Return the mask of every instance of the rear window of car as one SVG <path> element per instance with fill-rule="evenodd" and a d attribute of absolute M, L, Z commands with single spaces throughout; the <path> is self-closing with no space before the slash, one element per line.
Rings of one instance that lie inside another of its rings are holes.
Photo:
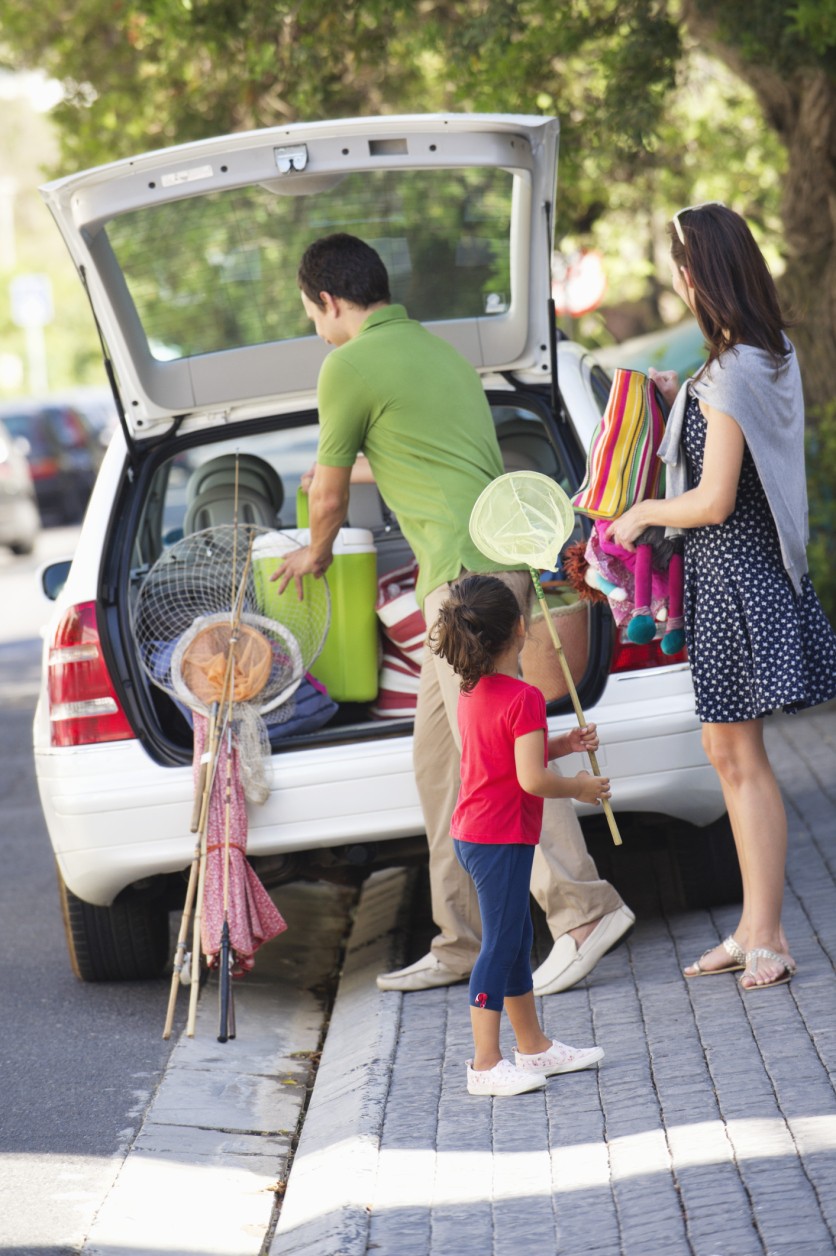
<path fill-rule="evenodd" d="M 510 240 L 514 174 L 498 167 L 449 170 L 385 170 L 346 174 L 314 195 L 293 195 L 265 185 L 236 189 L 131 211 L 110 220 L 106 231 L 155 359 L 166 361 L 310 335 L 310 325 L 300 302 L 295 276 L 299 259 L 310 242 L 330 232 L 347 231 L 364 239 L 379 251 L 389 271 L 393 301 L 405 303 L 412 317 L 424 321 L 485 317 L 506 313 L 512 300 Z"/>

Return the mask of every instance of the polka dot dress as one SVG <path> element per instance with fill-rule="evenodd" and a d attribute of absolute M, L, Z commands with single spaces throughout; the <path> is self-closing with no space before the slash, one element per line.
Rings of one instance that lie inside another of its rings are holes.
<path fill-rule="evenodd" d="M 686 635 L 699 719 L 705 723 L 749 721 L 781 708 L 791 713 L 836 697 L 836 636 L 825 615 L 808 576 L 803 577 L 801 595 L 797 597 L 783 565 L 777 531 L 750 452 L 745 449 L 735 509 L 725 523 L 686 529 L 684 556 L 685 578 L 684 607 Z M 693 484 L 700 482 L 707 426 L 696 397 L 691 397 L 686 411 L 683 441 Z"/>

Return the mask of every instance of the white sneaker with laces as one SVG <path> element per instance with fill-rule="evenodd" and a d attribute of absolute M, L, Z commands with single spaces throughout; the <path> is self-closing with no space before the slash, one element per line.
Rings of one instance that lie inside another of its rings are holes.
<path fill-rule="evenodd" d="M 515 1067 L 524 1074 L 539 1076 L 546 1078 L 558 1074 L 574 1072 L 587 1068 L 603 1059 L 604 1051 L 601 1047 L 583 1048 L 573 1048 L 554 1039 L 550 1048 L 540 1053 L 528 1055 L 515 1051 Z"/>
<path fill-rule="evenodd" d="M 492 1069 L 476 1071 L 472 1067 L 472 1061 L 467 1061 L 467 1092 L 472 1095 L 503 1096 L 516 1095 L 545 1087 L 546 1077 L 545 1073 L 523 1072 L 507 1059 L 503 1058 Z"/>
<path fill-rule="evenodd" d="M 402 969 L 378 975 L 376 981 L 378 988 L 385 991 L 395 991 L 412 992 L 455 984 L 467 980 L 470 974 L 458 974 L 441 963 L 431 952 L 415 962 Z"/>

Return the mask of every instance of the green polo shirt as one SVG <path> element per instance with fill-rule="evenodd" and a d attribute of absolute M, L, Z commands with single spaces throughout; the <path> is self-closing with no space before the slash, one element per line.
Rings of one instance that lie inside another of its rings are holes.
<path fill-rule="evenodd" d="M 357 336 L 327 355 L 318 380 L 320 432 L 317 459 L 323 466 L 350 467 L 361 450 L 368 459 L 382 497 L 396 518 L 419 563 L 417 594 L 420 605 L 429 592 L 457 576 L 463 568 L 479 572 L 496 570 L 498 565 L 484 557 L 471 542 L 467 525 L 473 505 L 485 486 L 504 471 L 491 413 L 477 371 L 451 346 L 408 317 L 404 306 L 392 304 L 370 313 Z"/>

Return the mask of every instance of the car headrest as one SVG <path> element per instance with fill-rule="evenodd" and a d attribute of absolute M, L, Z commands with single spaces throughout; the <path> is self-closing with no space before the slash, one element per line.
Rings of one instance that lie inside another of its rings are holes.
<path fill-rule="evenodd" d="M 208 528 L 235 524 L 236 514 L 234 497 L 226 485 L 222 485 L 199 494 L 187 508 L 183 528 L 185 536 Z M 271 502 L 265 497 L 239 484 L 237 519 L 240 524 L 248 524 L 268 528 L 276 528 L 277 516 Z"/>
<path fill-rule="evenodd" d="M 198 466 L 192 474 L 187 487 L 187 500 L 189 504 L 205 491 L 223 486 L 227 487 L 230 494 L 234 494 L 236 461 L 238 465 L 239 492 L 244 486 L 272 501 L 276 514 L 281 509 L 284 499 L 284 492 L 281 480 L 274 467 L 264 459 L 252 454 L 233 454 L 219 455 Z"/>
<path fill-rule="evenodd" d="M 187 509 L 183 529 L 186 535 L 206 528 L 233 524 L 235 520 L 235 491 L 236 461 L 238 469 L 238 521 L 265 527 L 275 527 L 284 499 L 284 491 L 280 477 L 271 464 L 264 459 L 252 454 L 225 454 L 209 460 L 194 471 L 187 486 Z"/>

